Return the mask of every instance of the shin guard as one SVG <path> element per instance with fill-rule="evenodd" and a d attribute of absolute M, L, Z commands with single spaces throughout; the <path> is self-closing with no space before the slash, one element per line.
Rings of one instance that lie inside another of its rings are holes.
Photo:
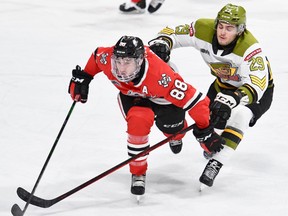
<path fill-rule="evenodd" d="M 128 137 L 127 141 L 128 155 L 131 157 L 142 152 L 145 149 L 149 148 L 149 141 L 148 136 L 153 125 L 154 119 L 154 112 L 150 108 L 146 107 L 134 106 L 129 111 L 126 118 L 127 122 L 127 129 Z M 137 159 L 129 164 L 131 173 L 136 175 L 140 175 L 145 174 L 148 166 L 147 161 L 148 154 Z"/>
<path fill-rule="evenodd" d="M 241 105 L 239 105 L 233 109 L 232 110 L 231 116 L 227 123 L 227 125 L 223 132 L 221 136 L 225 139 L 226 143 L 226 145 L 230 147 L 235 150 L 243 138 L 244 133 L 249 126 L 249 123 L 253 116 L 253 114 L 251 110 L 245 106 Z"/>
<path fill-rule="evenodd" d="M 149 148 L 149 142 L 148 135 L 146 136 L 136 136 L 128 134 L 127 146 L 128 150 L 128 154 L 131 158 L 132 157 L 140 153 L 146 149 Z M 133 161 L 129 164 L 131 173 L 137 175 L 141 175 L 145 174 L 148 166 L 147 161 L 148 154 L 138 158 Z"/>

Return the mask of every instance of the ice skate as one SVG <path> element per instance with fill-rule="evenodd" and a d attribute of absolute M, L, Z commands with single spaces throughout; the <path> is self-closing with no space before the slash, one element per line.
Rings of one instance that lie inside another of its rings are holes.
<path fill-rule="evenodd" d="M 151 1 L 148 7 L 148 11 L 149 13 L 153 13 L 155 12 L 161 7 L 165 0 L 151 0 Z"/>
<path fill-rule="evenodd" d="M 220 170 L 223 165 L 223 164 L 218 161 L 214 159 L 210 159 L 207 164 L 202 174 L 199 179 L 199 180 L 201 183 L 206 185 L 210 187 L 213 185 L 214 181 Z"/>
<path fill-rule="evenodd" d="M 144 195 L 145 191 L 145 186 L 146 176 L 145 174 L 143 175 L 138 176 L 133 174 L 132 174 L 131 191 L 132 194 L 137 196 Z M 138 201 L 138 198 L 137 199 Z"/>
<path fill-rule="evenodd" d="M 119 6 L 119 10 L 124 13 L 131 14 L 136 14 L 143 13 L 145 12 L 146 4 L 146 0 L 142 0 L 137 3 L 131 2 L 131 1 L 124 3 Z"/>

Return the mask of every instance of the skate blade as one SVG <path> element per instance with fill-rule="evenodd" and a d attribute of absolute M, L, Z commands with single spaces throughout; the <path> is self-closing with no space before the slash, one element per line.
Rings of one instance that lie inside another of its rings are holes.
<path fill-rule="evenodd" d="M 143 195 L 136 195 L 136 199 L 137 205 L 140 205 L 140 203 L 142 199 Z"/>
<path fill-rule="evenodd" d="M 202 183 L 200 183 L 199 190 L 199 192 L 201 192 L 208 187 L 208 186 Z"/>

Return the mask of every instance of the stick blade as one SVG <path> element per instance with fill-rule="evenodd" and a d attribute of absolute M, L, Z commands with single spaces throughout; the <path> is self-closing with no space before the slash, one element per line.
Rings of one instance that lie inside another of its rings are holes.
<path fill-rule="evenodd" d="M 24 189 L 20 187 L 17 189 L 17 193 L 20 198 L 24 201 L 36 206 L 44 208 L 47 208 L 53 205 L 55 203 L 51 200 L 47 200 L 33 195 L 31 193 Z"/>
<path fill-rule="evenodd" d="M 23 212 L 17 204 L 14 204 L 11 209 L 11 212 L 13 216 L 23 216 Z"/>

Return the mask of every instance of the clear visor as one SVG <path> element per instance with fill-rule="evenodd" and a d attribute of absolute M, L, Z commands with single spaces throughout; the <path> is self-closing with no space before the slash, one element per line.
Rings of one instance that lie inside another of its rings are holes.
<path fill-rule="evenodd" d="M 112 68 L 112 73 L 116 79 L 120 81 L 121 82 L 128 82 L 136 78 L 140 70 L 143 59 L 144 58 L 137 58 L 121 57 L 117 57 L 114 55 L 111 57 L 112 61 L 111 60 Z"/>

